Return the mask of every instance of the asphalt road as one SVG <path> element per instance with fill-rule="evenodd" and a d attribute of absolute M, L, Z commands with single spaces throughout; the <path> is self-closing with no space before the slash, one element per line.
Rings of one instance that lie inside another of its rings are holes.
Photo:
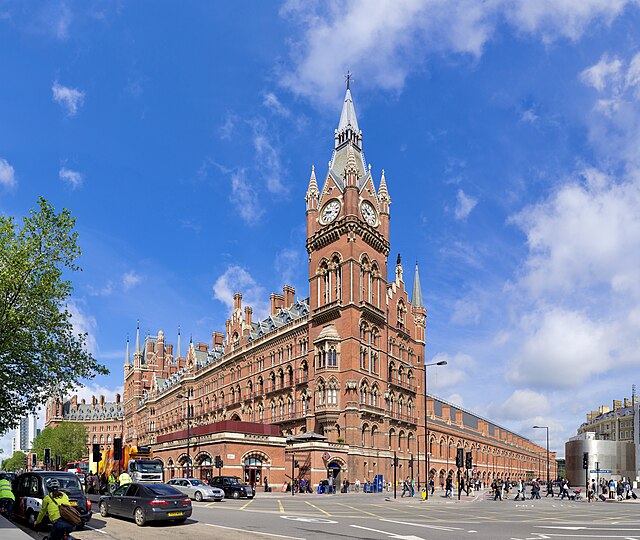
<path fill-rule="evenodd" d="M 494 502 L 482 496 L 463 498 L 461 502 L 444 499 L 436 493 L 436 497 L 426 503 L 417 499 L 394 499 L 386 495 L 357 494 L 324 496 L 320 495 L 260 494 L 253 500 L 225 500 L 221 502 L 194 503 L 193 517 L 181 525 L 151 525 L 141 528 L 133 522 L 118 518 L 94 516 L 86 530 L 72 534 L 80 540 L 172 540 L 176 538 L 273 539 L 336 539 L 455 540 L 466 538 L 493 540 L 518 540 L 611 538 L 640 540 L 640 502 L 594 503 L 561 501 L 554 499 Z M 29 533 L 40 540 L 44 533 Z"/>

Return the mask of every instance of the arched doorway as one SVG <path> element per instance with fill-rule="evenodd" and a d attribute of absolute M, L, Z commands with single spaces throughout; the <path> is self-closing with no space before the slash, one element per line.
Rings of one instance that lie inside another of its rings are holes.
<path fill-rule="evenodd" d="M 329 479 L 333 478 L 333 484 L 338 490 L 340 485 L 340 476 L 341 468 L 340 464 L 335 461 L 331 461 L 327 466 L 327 478 Z"/>
<path fill-rule="evenodd" d="M 244 460 L 243 466 L 244 474 L 244 479 L 245 483 L 253 486 L 261 484 L 262 480 L 262 469 L 263 465 L 262 460 L 257 457 L 249 457 Z"/>
<path fill-rule="evenodd" d="M 196 459 L 196 467 L 199 471 L 199 477 L 201 481 L 207 482 L 212 477 L 213 473 L 213 468 L 211 456 L 207 453 L 203 453 L 198 455 Z M 193 474 L 196 476 L 196 473 Z"/>

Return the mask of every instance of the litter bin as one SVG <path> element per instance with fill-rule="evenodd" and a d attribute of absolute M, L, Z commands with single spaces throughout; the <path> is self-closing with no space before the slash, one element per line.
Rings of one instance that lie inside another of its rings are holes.
<path fill-rule="evenodd" d="M 370 491 L 370 486 L 368 482 L 365 482 L 364 485 L 363 489 L 364 493 L 369 493 Z"/>

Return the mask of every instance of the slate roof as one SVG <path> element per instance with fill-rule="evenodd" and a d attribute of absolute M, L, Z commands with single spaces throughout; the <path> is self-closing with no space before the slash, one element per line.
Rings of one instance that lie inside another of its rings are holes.
<path fill-rule="evenodd" d="M 250 342 L 278 329 L 294 320 L 302 318 L 308 315 L 310 310 L 309 305 L 309 298 L 301 301 L 297 301 L 289 308 L 282 308 L 278 314 L 270 315 L 265 319 L 261 321 L 252 323 L 252 328 L 249 335 L 249 342 Z"/>
<path fill-rule="evenodd" d="M 124 414 L 124 403 L 106 402 L 102 405 L 98 404 L 94 405 L 88 404 L 78 404 L 76 409 L 73 409 L 71 401 L 66 401 L 63 405 L 63 417 L 65 420 L 82 421 L 97 421 L 121 418 Z"/>

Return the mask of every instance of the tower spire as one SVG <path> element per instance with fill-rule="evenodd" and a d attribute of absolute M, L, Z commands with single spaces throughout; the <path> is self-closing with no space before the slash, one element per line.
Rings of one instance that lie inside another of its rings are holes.
<path fill-rule="evenodd" d="M 339 123 L 338 128 L 338 132 L 346 131 L 349 127 L 356 135 L 359 131 L 359 129 L 356 114 L 353 101 L 350 90 L 349 84 L 348 83 L 346 91 Z"/>
<path fill-rule="evenodd" d="M 129 336 L 127 333 L 126 346 L 125 365 L 125 366 L 129 366 L 131 365 L 130 356 L 130 349 Z"/>
<path fill-rule="evenodd" d="M 418 264 L 416 260 L 414 280 L 411 302 L 414 308 L 424 308 L 423 303 L 419 275 L 418 268 Z"/>
<path fill-rule="evenodd" d="M 135 351 L 135 355 L 140 353 L 140 332 L 139 319 L 137 322 L 136 335 Z"/>
<path fill-rule="evenodd" d="M 181 357 L 181 329 L 179 324 L 178 328 L 177 347 L 177 354 L 176 358 L 177 358 Z"/>

